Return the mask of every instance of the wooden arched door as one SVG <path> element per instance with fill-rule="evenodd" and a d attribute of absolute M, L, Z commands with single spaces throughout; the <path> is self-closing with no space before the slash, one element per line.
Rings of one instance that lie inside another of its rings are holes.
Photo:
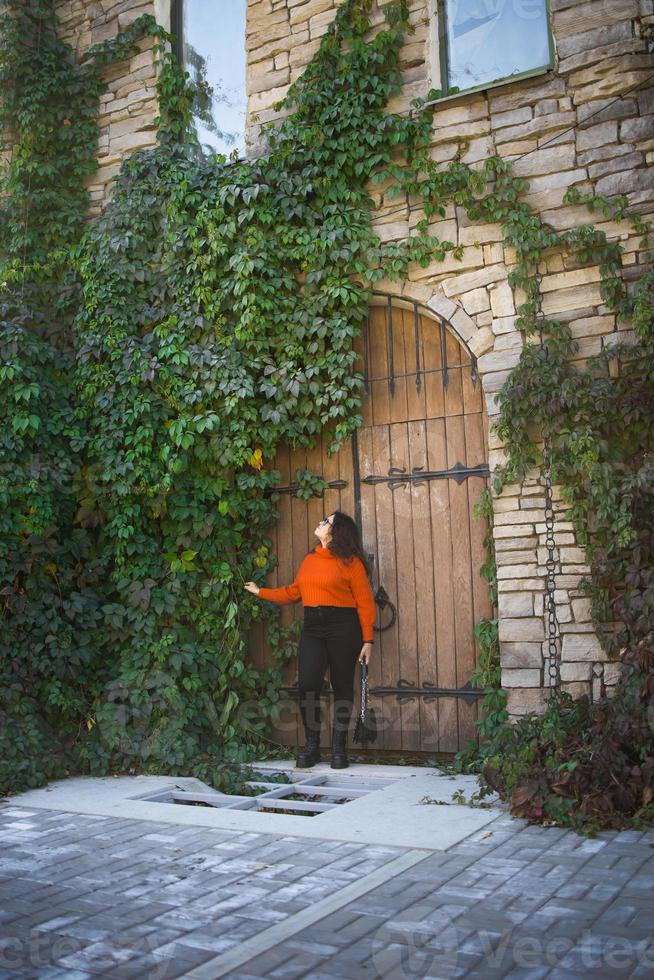
<path fill-rule="evenodd" d="M 279 564 L 268 585 L 291 583 L 302 558 L 318 542 L 312 533 L 319 519 L 337 508 L 354 515 L 361 529 L 364 547 L 373 560 L 372 585 L 380 607 L 369 677 L 370 700 L 381 724 L 375 751 L 455 753 L 474 735 L 480 692 L 471 689 L 470 676 L 478 657 L 472 628 L 481 616 L 492 616 L 486 583 L 480 577 L 486 522 L 472 513 L 488 480 L 485 411 L 474 358 L 442 321 L 420 305 L 389 296 L 378 296 L 371 307 L 367 325 L 354 345 L 359 355 L 356 367 L 366 378 L 366 394 L 362 408 L 363 423 L 348 447 L 330 458 L 327 454 L 328 437 L 318 440 L 313 450 L 282 448 L 271 467 L 281 472 L 278 524 L 271 534 Z M 301 737 L 295 695 L 296 660 L 285 667 L 285 688 L 290 697 L 277 731 L 278 741 L 294 746 Z M 331 484 L 322 497 L 303 502 L 293 495 L 296 470 L 309 468 Z M 271 661 L 259 628 L 252 631 L 252 660 L 263 666 Z M 283 626 L 303 615 L 300 605 L 281 608 Z M 323 745 L 329 745 L 327 725 L 323 726 Z"/>

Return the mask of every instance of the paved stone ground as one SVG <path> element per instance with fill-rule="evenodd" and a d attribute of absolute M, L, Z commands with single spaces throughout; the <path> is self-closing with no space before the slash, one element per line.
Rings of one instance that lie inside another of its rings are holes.
<path fill-rule="evenodd" d="M 292 924 L 292 916 L 387 864 L 406 849 L 225 831 L 33 809 L 0 802 L 0 978 L 143 978 L 147 980 L 175 980 L 281 921 Z M 503 816 L 448 851 L 429 853 L 419 863 L 226 974 L 236 980 L 264 977 L 357 980 L 372 978 L 454 977 L 569 980 L 581 976 L 654 978 L 654 831 L 604 833 L 592 841 L 561 829 L 537 827 Z"/>

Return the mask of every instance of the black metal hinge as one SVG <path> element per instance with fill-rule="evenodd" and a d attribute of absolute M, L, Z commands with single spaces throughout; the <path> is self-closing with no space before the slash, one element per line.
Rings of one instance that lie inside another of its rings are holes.
<path fill-rule="evenodd" d="M 291 494 L 296 493 L 299 487 L 299 484 L 295 483 L 288 486 L 267 488 L 264 492 L 264 496 L 269 496 L 273 493 L 286 493 Z M 330 489 L 342 490 L 348 485 L 347 481 L 341 480 L 328 481 L 327 488 Z M 318 494 L 314 494 L 314 496 L 322 496 L 322 493 Z"/>
<path fill-rule="evenodd" d="M 387 483 L 392 490 L 410 483 L 419 486 L 428 481 L 439 479 L 453 479 L 460 485 L 464 480 L 475 476 L 484 478 L 490 475 L 488 464 L 480 464 L 474 467 L 469 467 L 457 462 L 454 466 L 446 470 L 432 471 L 426 470 L 422 467 L 413 467 L 411 473 L 407 473 L 405 468 L 391 467 L 387 476 L 370 475 L 362 479 L 361 483 L 372 484 Z"/>
<path fill-rule="evenodd" d="M 425 681 L 420 688 L 413 682 L 400 678 L 395 687 L 388 687 L 382 686 L 369 689 L 369 696 L 380 696 L 394 694 L 400 704 L 414 701 L 416 697 L 420 697 L 427 703 L 439 697 L 461 697 L 466 703 L 470 704 L 485 694 L 483 689 L 473 687 L 469 681 L 461 688 L 439 688 Z"/>

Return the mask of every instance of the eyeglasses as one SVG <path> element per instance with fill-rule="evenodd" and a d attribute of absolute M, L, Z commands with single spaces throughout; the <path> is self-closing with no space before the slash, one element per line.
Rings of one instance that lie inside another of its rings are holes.
<path fill-rule="evenodd" d="M 319 523 L 319 526 L 325 524 L 332 526 L 332 522 L 327 518 L 323 518 Z"/>

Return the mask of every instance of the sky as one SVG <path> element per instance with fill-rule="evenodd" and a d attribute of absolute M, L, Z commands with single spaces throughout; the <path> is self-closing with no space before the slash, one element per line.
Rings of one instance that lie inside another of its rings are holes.
<path fill-rule="evenodd" d="M 235 148 L 243 151 L 246 107 L 245 76 L 246 71 L 245 34 L 246 0 L 184 0 L 184 42 L 191 45 L 207 61 L 207 80 L 214 89 L 214 118 L 220 130 L 236 135 L 235 143 L 220 138 L 210 132 L 199 122 L 198 129 L 200 140 L 210 144 L 213 149 L 229 153 Z"/>

